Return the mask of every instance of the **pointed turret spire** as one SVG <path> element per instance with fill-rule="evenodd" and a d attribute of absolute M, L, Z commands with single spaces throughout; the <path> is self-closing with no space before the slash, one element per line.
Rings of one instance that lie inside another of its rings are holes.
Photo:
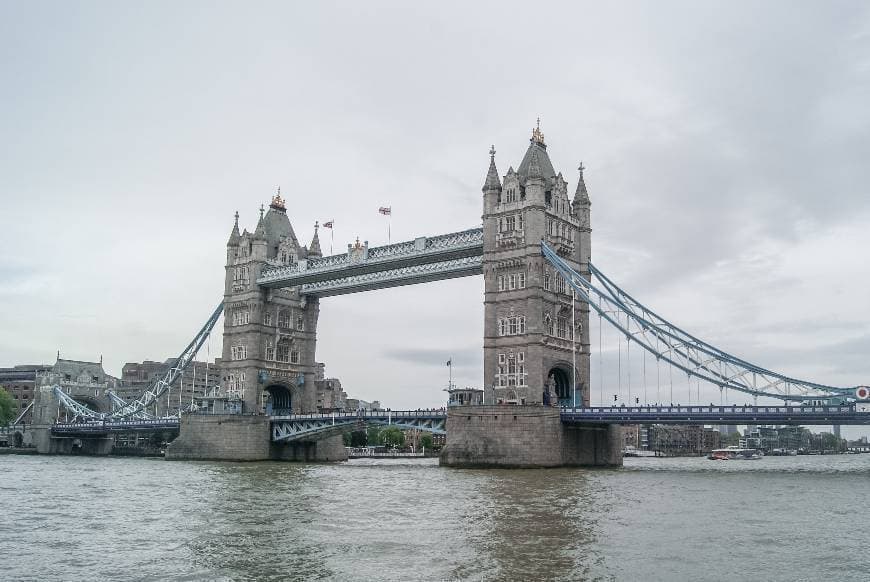
<path fill-rule="evenodd" d="M 494 159 L 496 152 L 494 145 L 492 145 L 489 152 L 491 157 L 490 164 L 483 189 L 484 192 L 491 190 L 501 190 L 501 185 L 500 180 Z"/>
<path fill-rule="evenodd" d="M 262 206 L 261 207 L 260 218 L 259 218 L 257 226 L 254 232 L 254 240 L 266 240 L 266 236 L 265 223 Z"/>
<path fill-rule="evenodd" d="M 533 150 L 532 153 L 530 162 L 528 168 L 528 178 L 542 178 L 543 176 L 542 170 L 538 156 L 537 150 Z"/>
<path fill-rule="evenodd" d="M 579 178 L 573 202 L 574 205 L 581 204 L 591 204 L 584 178 L 585 165 L 581 162 L 578 168 L 579 172 Z"/>
<path fill-rule="evenodd" d="M 308 250 L 308 258 L 318 258 L 322 256 L 322 253 L 319 241 L 319 236 L 318 232 L 319 224 L 316 220 L 314 230 L 314 234 Z"/>
<path fill-rule="evenodd" d="M 544 139 L 544 135 L 540 129 L 540 116 L 537 119 L 537 124 L 532 133 L 531 142 L 538 144 L 546 148 L 546 145 Z"/>
<path fill-rule="evenodd" d="M 235 213 L 235 220 L 233 229 L 232 229 L 230 237 L 228 241 L 227 246 L 238 246 L 240 242 L 240 235 L 238 223 L 239 217 L 238 210 Z"/>

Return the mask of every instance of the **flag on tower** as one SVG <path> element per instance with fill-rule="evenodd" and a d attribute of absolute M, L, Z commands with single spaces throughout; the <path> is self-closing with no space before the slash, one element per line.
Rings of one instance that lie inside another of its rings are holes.
<path fill-rule="evenodd" d="M 452 366 L 452 357 L 451 359 L 447 361 L 446 365 L 448 366 Z"/>
<path fill-rule="evenodd" d="M 323 223 L 322 227 L 331 229 L 333 228 L 334 220 L 335 219 L 328 221 Z"/>
<path fill-rule="evenodd" d="M 387 216 L 391 215 L 391 207 L 380 207 L 378 212 L 382 214 Z"/>

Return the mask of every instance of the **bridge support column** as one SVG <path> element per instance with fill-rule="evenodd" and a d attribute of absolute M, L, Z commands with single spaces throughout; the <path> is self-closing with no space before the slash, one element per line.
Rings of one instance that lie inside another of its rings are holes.
<path fill-rule="evenodd" d="M 179 436 L 167 447 L 165 456 L 166 460 L 204 460 L 249 461 L 281 460 L 307 462 L 342 461 L 348 459 L 341 435 L 329 437 L 313 442 L 273 443 L 271 439 L 269 417 L 257 415 L 194 415 L 181 416 Z"/>
<path fill-rule="evenodd" d="M 56 436 L 52 435 L 48 426 L 33 426 L 28 430 L 32 434 L 31 438 L 37 452 L 41 454 L 84 455 L 110 455 L 114 445 L 114 436 L 105 434 L 70 436 Z"/>
<path fill-rule="evenodd" d="M 447 410 L 447 443 L 441 454 L 440 465 L 458 467 L 536 468 L 572 466 L 622 466 L 622 435 L 620 426 L 578 427 L 562 425 L 558 409 L 540 406 L 486 406 L 453 407 Z"/>
<path fill-rule="evenodd" d="M 345 461 L 348 457 L 342 436 L 338 435 L 311 442 L 272 443 L 272 459 L 305 462 L 322 462 Z"/>
<path fill-rule="evenodd" d="M 241 415 L 182 415 L 179 435 L 166 449 L 165 460 L 216 460 L 239 461 L 258 461 L 270 459 L 270 441 L 269 418 L 265 416 Z"/>

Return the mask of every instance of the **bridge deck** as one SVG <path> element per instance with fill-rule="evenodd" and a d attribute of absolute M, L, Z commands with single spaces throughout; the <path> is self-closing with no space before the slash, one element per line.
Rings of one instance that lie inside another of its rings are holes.
<path fill-rule="evenodd" d="M 463 231 L 370 248 L 366 244 L 347 253 L 300 261 L 291 265 L 276 265 L 265 268 L 256 283 L 263 287 L 299 287 L 302 294 L 316 296 L 330 296 L 474 275 L 482 274 L 483 228 L 477 228 Z"/>
<path fill-rule="evenodd" d="M 643 406 L 639 407 L 614 407 L 564 408 L 561 413 L 562 421 L 567 424 L 679 424 L 724 425 L 772 424 L 777 425 L 863 425 L 870 424 L 870 409 L 863 410 L 860 406 L 660 406 Z"/>

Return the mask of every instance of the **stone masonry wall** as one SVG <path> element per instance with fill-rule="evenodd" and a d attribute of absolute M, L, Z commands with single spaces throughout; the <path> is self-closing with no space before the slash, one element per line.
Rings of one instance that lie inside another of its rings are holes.
<path fill-rule="evenodd" d="M 268 417 L 262 416 L 228 415 L 186 415 L 181 417 L 180 434 L 167 448 L 165 458 L 169 460 L 212 460 L 257 461 L 270 459 L 270 434 Z"/>
<path fill-rule="evenodd" d="M 583 428 L 566 427 L 561 422 L 559 412 L 556 408 L 532 406 L 488 406 L 453 407 L 448 410 L 447 427 L 447 443 L 440 457 L 440 465 L 458 467 L 492 467 L 519 468 L 577 466 L 620 466 L 622 462 L 621 449 L 622 441 L 619 427 Z"/>

